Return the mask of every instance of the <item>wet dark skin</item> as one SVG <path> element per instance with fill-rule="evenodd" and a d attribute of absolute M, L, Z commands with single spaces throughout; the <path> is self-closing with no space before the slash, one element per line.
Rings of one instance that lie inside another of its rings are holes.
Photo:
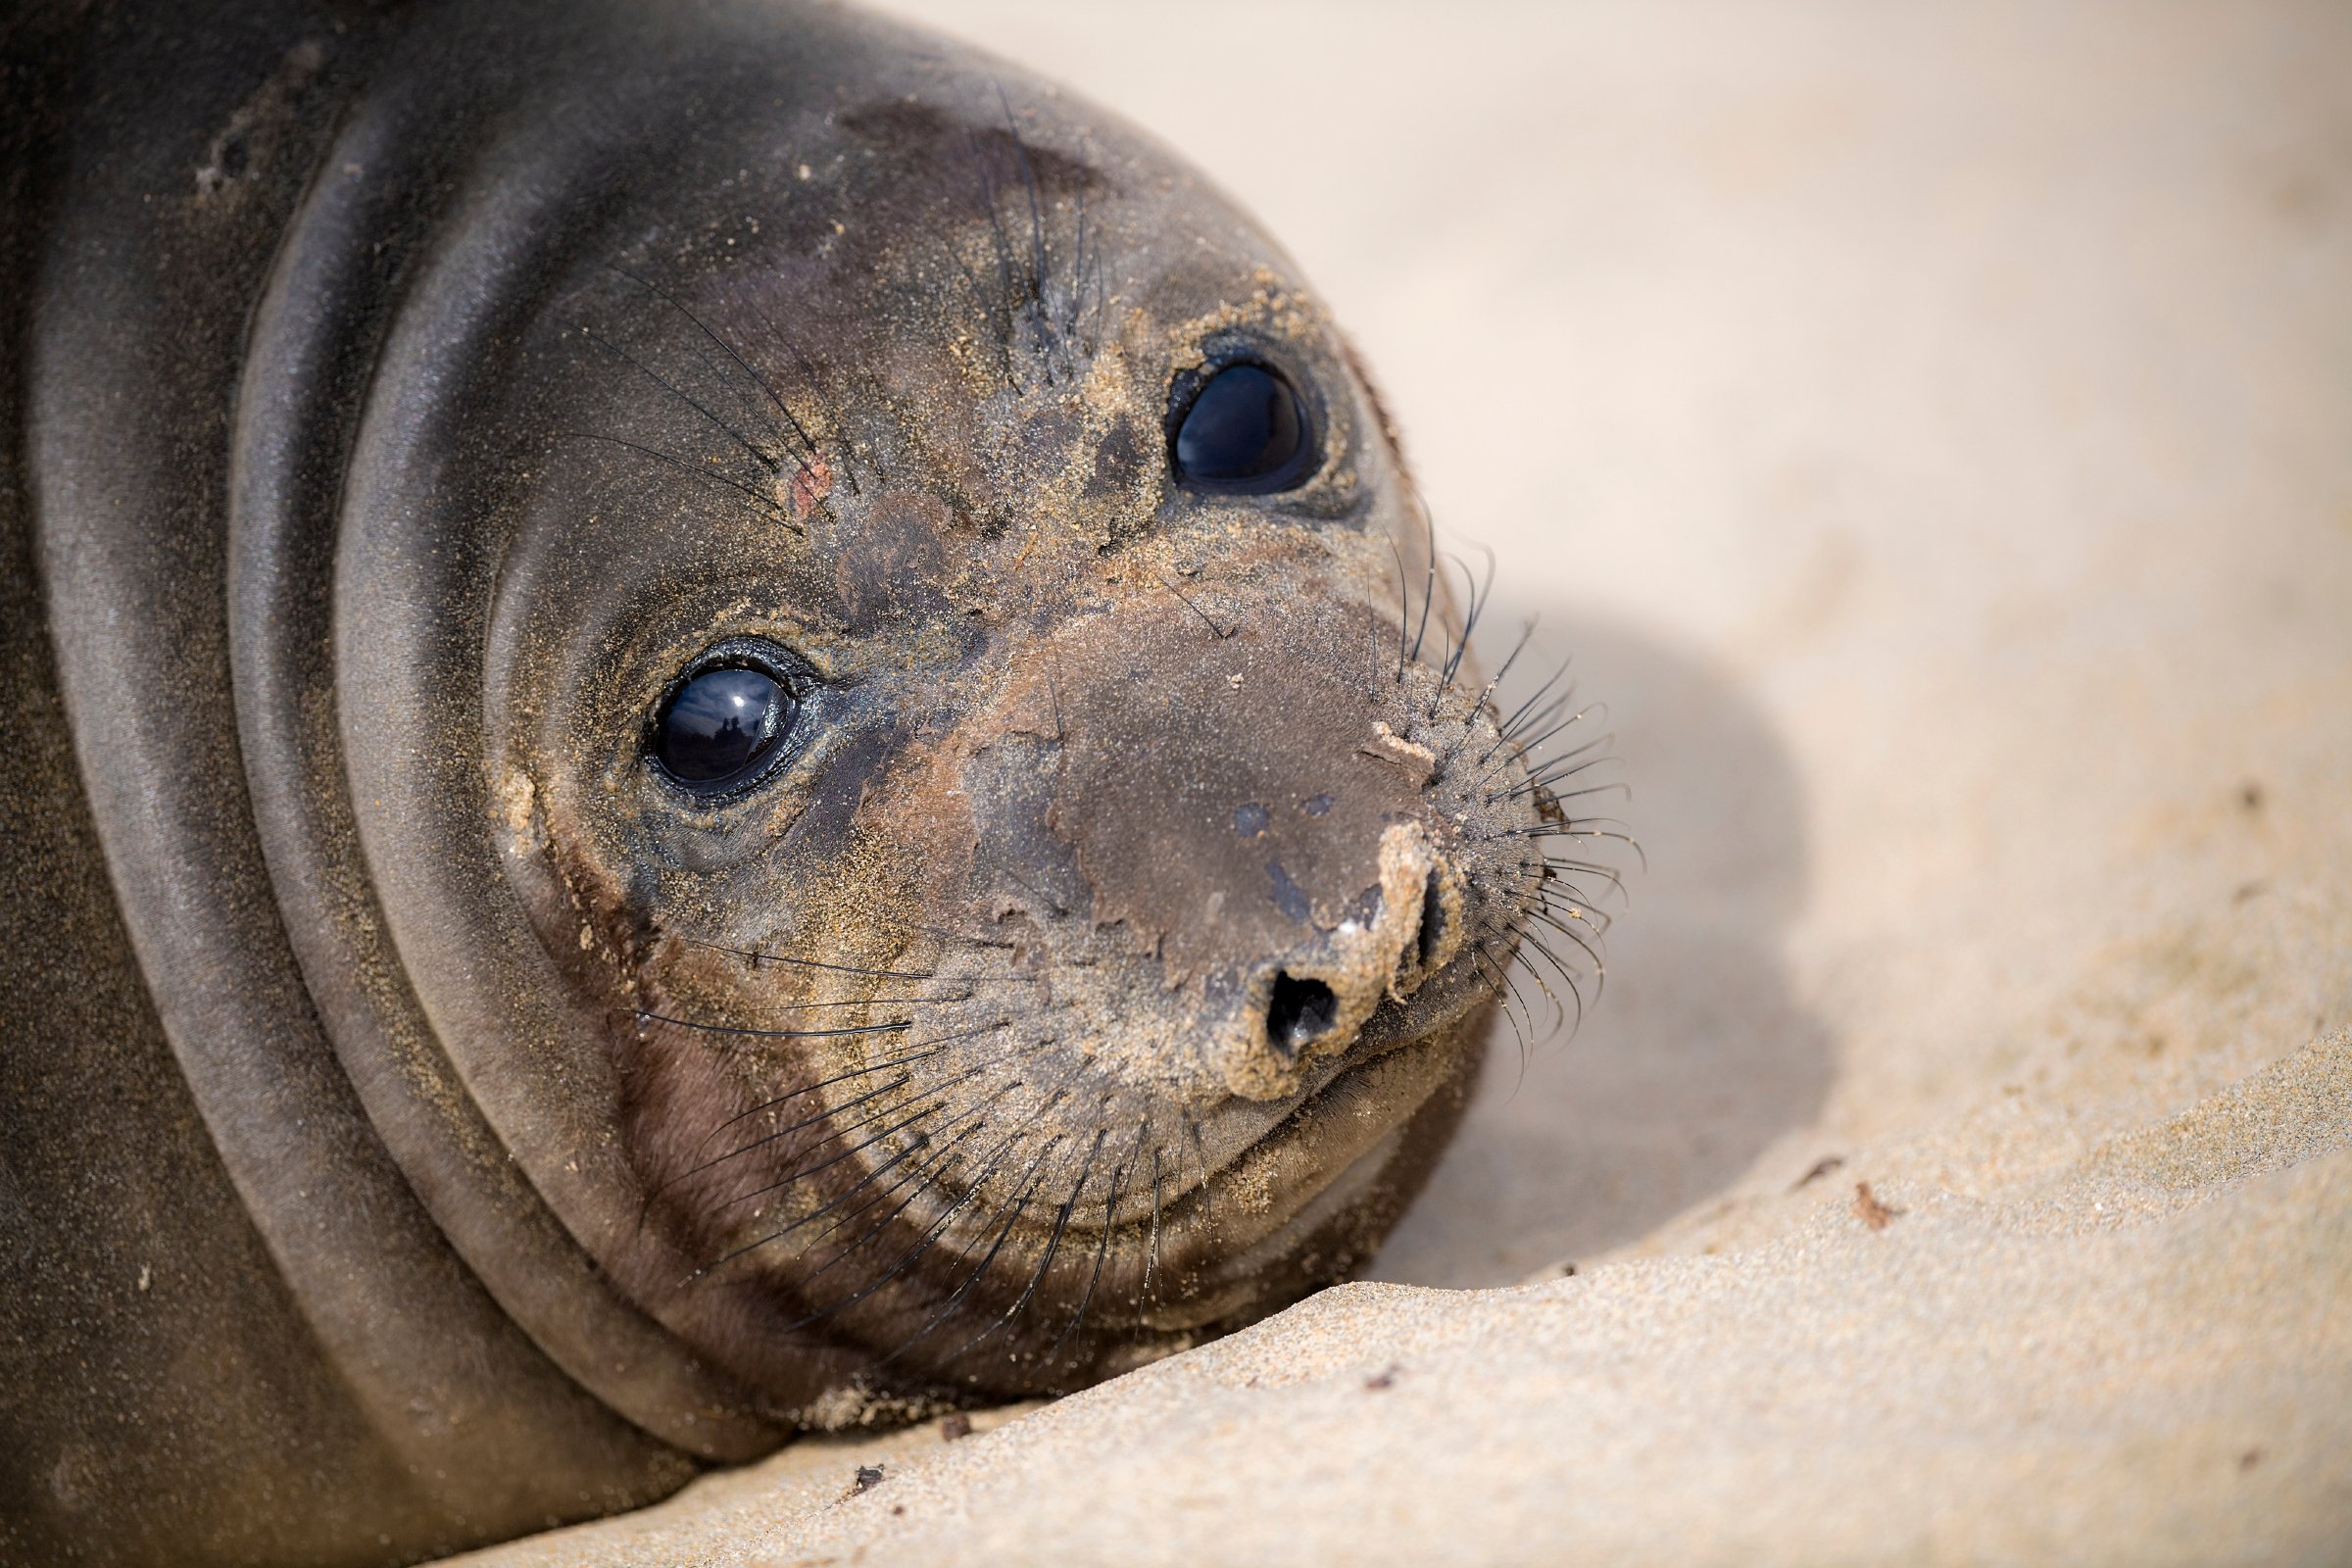
<path fill-rule="evenodd" d="M 1471 665 L 1397 449 L 1347 345 L 1280 250 L 1167 153 L 1005 65 L 851 13 L 719 4 L 56 9 L 11 34 L 10 394 L 8 747 L 24 767 L 0 861 L 11 995 L 74 999 L 7 1037 L 5 1560 L 397 1562 L 630 1505 L 807 1430 L 1076 1388 L 1262 1317 L 1367 1259 L 1451 1135 L 1512 959 L 1537 927 L 1572 956 L 1592 938 L 1555 774 L 1530 773 L 1527 746 L 1562 710 L 1500 714 Z"/>

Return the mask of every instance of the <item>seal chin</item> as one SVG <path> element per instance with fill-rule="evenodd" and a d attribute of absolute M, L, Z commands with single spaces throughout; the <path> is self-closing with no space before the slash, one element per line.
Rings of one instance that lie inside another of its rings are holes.
<path fill-rule="evenodd" d="M 1317 1087 L 1298 1099 L 1276 1124 L 1181 1200 L 1163 1219 L 1169 1266 L 1198 1278 L 1194 1292 L 1182 1299 L 1153 1302 L 1143 1321 L 1158 1331 L 1199 1330 L 1242 1314 L 1268 1278 L 1313 1250 L 1317 1235 L 1345 1225 L 1350 1213 L 1399 1210 L 1426 1172 L 1410 1157 L 1433 1119 L 1450 1128 L 1478 1065 L 1479 1029 L 1458 1022 L 1433 1035 L 1335 1063 Z M 1149 1214 L 1122 1220 L 1131 1227 L 1149 1223 Z M 1327 1255 L 1317 1261 L 1327 1268 L 1341 1259 Z"/>
<path fill-rule="evenodd" d="M 1391 1132 L 1413 1117 L 1453 1068 L 1465 1030 L 1460 1019 L 1407 1037 L 1363 1039 L 1344 1055 L 1316 1062 L 1304 1087 L 1272 1102 L 1230 1095 L 1190 1116 L 1192 1160 L 1182 1174 L 1184 1213 L 1198 1206 L 1217 1207 L 1224 1243 L 1248 1242 L 1272 1225 L 1285 1222 Z M 1143 1192 L 1093 1217 L 1092 1230 L 1148 1225 L 1152 1218 L 1152 1195 Z"/>

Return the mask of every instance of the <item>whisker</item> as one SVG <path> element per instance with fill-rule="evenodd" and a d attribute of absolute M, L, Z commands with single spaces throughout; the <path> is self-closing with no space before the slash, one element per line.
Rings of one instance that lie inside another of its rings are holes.
<path fill-rule="evenodd" d="M 1016 1080 L 945 1124 L 950 1130 L 964 1122 L 962 1129 L 944 1141 L 934 1153 L 910 1166 L 907 1171 L 848 1215 L 809 1239 L 812 1247 L 910 1182 L 920 1184 L 862 1235 L 808 1275 L 802 1284 L 808 1284 L 862 1248 L 915 1201 L 926 1188 L 932 1169 L 951 1157 L 965 1139 L 987 1130 L 986 1112 L 1020 1086 Z M 904 1152 L 912 1153 L 928 1147 L 932 1134 L 919 1134 L 915 1145 Z M 776 1234 L 788 1234 L 800 1221 Z"/>
<path fill-rule="evenodd" d="M 957 1360 L 1014 1321 L 1030 1302 L 1055 1257 L 1080 1195 L 1091 1176 L 1093 1165 L 1108 1131 L 1099 1127 L 1078 1180 L 1059 1209 L 1039 1264 L 1015 1302 L 992 1325 L 960 1347 L 947 1359 Z"/>
<path fill-rule="evenodd" d="M 728 436 L 772 477 L 781 471 L 781 464 L 772 456 L 760 448 L 732 423 L 593 328 L 583 325 L 577 328 L 582 334 L 630 366 Z"/>
<path fill-rule="evenodd" d="M 1584 746 L 1545 762 L 1541 769 L 1507 789 L 1487 796 L 1489 805 L 1541 791 L 1556 800 L 1574 797 L 1561 795 L 1551 787 L 1558 782 L 1582 772 L 1590 767 L 1623 760 L 1611 755 L 1588 757 L 1584 754 L 1610 744 L 1614 739 L 1613 734 L 1603 734 Z"/>
<path fill-rule="evenodd" d="M 944 1105 L 935 1096 L 945 1093 L 945 1089 L 933 1092 L 932 1102 L 859 1143 L 843 1147 L 839 1152 L 812 1165 L 803 1166 L 768 1184 L 735 1195 L 712 1205 L 714 1213 L 782 1190 L 850 1158 L 940 1110 Z M 868 1125 L 881 1116 L 891 1115 L 904 1108 L 903 1104 L 883 1107 L 875 1115 L 844 1124 L 816 1143 L 815 1149 Z"/>
<path fill-rule="evenodd" d="M 817 451 L 817 445 L 802 422 L 771 385 L 743 357 L 735 348 L 667 290 L 614 264 L 607 263 L 608 269 L 657 296 L 685 318 L 705 337 L 726 354 L 778 412 L 811 456 Z M 807 464 L 799 465 L 805 472 Z"/>
<path fill-rule="evenodd" d="M 786 352 L 811 386 L 822 393 L 829 379 L 807 358 L 793 338 L 782 330 L 756 298 L 747 297 L 742 301 L 759 319 L 770 338 Z M 846 436 L 837 435 L 834 445 L 842 460 L 842 476 L 854 496 L 862 494 L 857 475 L 855 450 Z M 813 458 L 820 453 L 821 447 L 786 404 L 778 397 L 779 407 Z"/>
<path fill-rule="evenodd" d="M 986 1129 L 985 1114 L 1018 1086 L 1009 1084 L 946 1123 L 947 1128 L 967 1124 L 933 1154 L 909 1167 L 906 1173 L 876 1193 L 860 1205 L 809 1239 L 811 1248 L 910 1182 L 926 1182 L 932 1167 L 951 1154 L 963 1139 Z M 920 1186 L 870 1230 L 808 1276 L 811 1280 L 860 1248 L 921 1195 Z M 911 1154 L 929 1147 L 933 1135 L 925 1131 L 903 1154 Z M 795 1229 L 801 1221 L 785 1230 Z"/>
<path fill-rule="evenodd" d="M 1397 572 L 1399 602 L 1397 657 L 1396 666 L 1395 683 L 1401 685 L 1408 661 L 1409 633 L 1406 629 L 1412 617 L 1409 596 L 1409 580 L 1398 545 L 1392 534 L 1389 541 Z"/>
<path fill-rule="evenodd" d="M 878 1024 L 810 1030 L 775 1029 L 703 1023 L 643 1009 L 614 1009 L 618 1011 L 630 1011 L 641 1021 L 661 1023 L 704 1033 L 782 1039 L 814 1039 L 904 1031 L 912 1025 L 912 1019 L 897 1020 Z"/>
<path fill-rule="evenodd" d="M 679 938 L 685 945 L 744 958 L 755 963 L 771 962 L 791 966 L 878 978 L 905 980 L 921 980 L 934 978 L 935 970 L 904 971 L 860 967 L 737 948 L 691 938 Z"/>
<path fill-rule="evenodd" d="M 946 1042 L 926 1042 L 922 1048 L 902 1056 L 890 1057 L 869 1065 L 848 1070 L 770 1099 L 726 1118 L 712 1127 L 698 1146 L 698 1151 L 727 1128 L 791 1101 L 846 1081 L 920 1061 L 944 1052 Z"/>
<path fill-rule="evenodd" d="M 1465 564 L 1465 585 L 1468 589 L 1467 605 L 1458 647 L 1445 665 L 1442 689 L 1450 689 L 1469 647 L 1478 622 L 1485 608 L 1491 601 L 1493 585 L 1498 559 L 1490 547 L 1479 545 L 1487 560 L 1487 571 L 1483 584 L 1471 586 L 1471 577 Z"/>
<path fill-rule="evenodd" d="M 1122 1195 L 1127 1174 L 1141 1151 L 1149 1124 L 1148 1114 L 1138 1122 L 1137 1144 L 1112 1173 L 1097 1252 L 1087 1285 L 1069 1321 L 1046 1351 L 1045 1359 L 1050 1365 L 1083 1322 L 1100 1282 L 1110 1245 L 1118 1201 Z"/>
<path fill-rule="evenodd" d="M 1424 505 L 1420 509 L 1425 526 L 1425 554 L 1427 565 L 1425 577 L 1424 599 L 1410 653 L 1410 662 L 1419 661 L 1434 599 L 1437 564 L 1437 553 L 1434 537 L 1434 516 Z"/>
<path fill-rule="evenodd" d="M 905 1087 L 912 1081 L 912 1074 L 907 1074 L 851 1099 L 838 1106 L 828 1107 L 668 1177 L 653 1192 L 656 1197 L 679 1183 L 816 1123 L 839 1115 L 872 1100 Z M 704 1145 L 721 1129 L 757 1112 L 746 1112 L 723 1123 L 705 1138 Z"/>
<path fill-rule="evenodd" d="M 1200 618 L 1217 640 L 1222 641 L 1232 637 L 1239 629 L 1238 623 L 1234 628 L 1221 628 L 1200 607 L 1163 576 L 1161 580 L 1163 586 Z"/>
<path fill-rule="evenodd" d="M 1590 717 L 1604 718 L 1610 710 L 1606 702 L 1595 702 L 1576 710 L 1565 719 L 1548 727 L 1532 739 L 1514 746 L 1514 756 L 1530 759 L 1555 737 Z M 1573 689 L 1565 694 L 1553 708 L 1563 707 L 1573 695 Z M 1481 781 L 1494 769 L 1491 766 L 1479 776 Z"/>
<path fill-rule="evenodd" d="M 1013 1195 L 990 1216 L 989 1224 L 1002 1214 L 1005 1220 L 977 1267 L 918 1331 L 877 1361 L 876 1366 L 889 1364 L 938 1329 L 955 1313 L 992 1265 L 1026 1206 L 1028 1195 L 1034 1190 L 1046 1161 L 1066 1135 L 1058 1133 L 1047 1141 Z"/>
<path fill-rule="evenodd" d="M 621 438 L 588 432 L 564 432 L 566 438 L 603 443 L 627 449 L 666 464 L 696 479 L 723 485 L 746 496 L 765 517 L 797 533 L 805 534 L 805 527 L 790 516 L 789 513 L 758 488 L 731 477 L 702 468 L 673 454 Z"/>
<path fill-rule="evenodd" d="M 1139 1329 L 1142 1325 L 1141 1308 L 1147 1297 L 1155 1308 L 1159 1303 L 1155 1285 L 1161 1226 L 1163 1182 L 1160 1146 L 1155 1142 L 1152 1147 L 1152 1218 L 1145 1272 L 1138 1296 Z"/>
<path fill-rule="evenodd" d="M 1058 1091 L 1000 1141 L 987 1163 L 961 1195 L 928 1225 L 919 1239 L 888 1273 L 864 1286 L 850 1297 L 784 1328 L 783 1333 L 797 1333 L 858 1303 L 903 1275 L 926 1254 L 957 1214 L 979 1195 L 989 1179 L 1028 1127 L 1060 1102 L 1065 1096 Z M 871 1233 L 822 1266 L 826 1269 L 863 1245 Z M 919 1195 L 919 1189 L 901 1205 L 900 1212 Z M 1005 1094 L 1020 1086 L 1017 1081 L 1005 1089 Z"/>
<path fill-rule="evenodd" d="M 786 1327 L 784 1333 L 796 1332 L 865 1298 L 888 1283 L 915 1261 L 928 1245 L 926 1241 L 902 1260 L 898 1267 L 846 1299 Z M 934 1240 L 939 1229 L 950 1223 L 955 1215 L 975 1194 L 994 1168 L 994 1159 L 967 1191 L 934 1220 L 928 1229 Z M 854 1251 L 906 1206 L 919 1195 L 920 1188 L 906 1199 L 893 1214 L 877 1224 L 875 1230 L 834 1257 L 808 1277 L 812 1279 Z M 697 1272 L 697 1277 L 707 1274 L 732 1260 L 767 1244 L 772 1238 L 764 1237 L 760 1240 L 742 1245 Z M 1001 1158 L 1002 1153 L 1018 1134 L 1017 1130 L 999 1143 L 996 1158 Z M 1000 1092 L 999 1098 L 1017 1089 L 1020 1085 L 1017 1080 Z"/>
<path fill-rule="evenodd" d="M 1496 749 L 1508 741 L 1523 719 L 1530 711 L 1549 698 L 1553 688 L 1567 673 L 1573 662 L 1573 656 L 1569 656 L 1547 679 L 1524 700 L 1497 727 Z"/>

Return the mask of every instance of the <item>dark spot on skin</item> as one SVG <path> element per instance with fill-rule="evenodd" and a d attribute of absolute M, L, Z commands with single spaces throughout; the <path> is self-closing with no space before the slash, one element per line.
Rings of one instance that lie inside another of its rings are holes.
<path fill-rule="evenodd" d="M 196 172 L 195 179 L 200 194 L 211 196 L 244 176 L 250 165 L 246 130 L 240 126 L 225 131 L 217 139 L 208 162 Z"/>
<path fill-rule="evenodd" d="M 1269 860 L 1265 866 L 1272 882 L 1271 899 L 1284 914 L 1295 921 L 1306 922 L 1311 914 L 1308 897 L 1278 860 Z"/>
<path fill-rule="evenodd" d="M 2259 810 L 2265 803 L 2265 792 L 2263 786 L 2257 781 L 2248 781 L 2240 788 L 2239 797 L 2242 807 L 2249 811 Z"/>
<path fill-rule="evenodd" d="M 1868 1182 L 1856 1183 L 1852 1208 L 1854 1215 L 1873 1231 L 1884 1230 L 1891 1220 L 1903 1211 L 1887 1204 L 1877 1198 Z"/>
<path fill-rule="evenodd" d="M 1393 1387 L 1402 1369 L 1399 1363 L 1392 1363 L 1379 1373 L 1365 1380 L 1364 1386 L 1367 1391 L 1377 1392 L 1387 1390 Z"/>
<path fill-rule="evenodd" d="M 944 1442 L 954 1442 L 971 1436 L 972 1424 L 968 1415 L 962 1412 L 954 1412 L 945 1417 L 941 1424 L 941 1437 Z"/>
<path fill-rule="evenodd" d="M 270 76 L 232 115 L 211 142 L 206 163 L 194 172 L 199 196 L 213 197 L 256 171 L 258 137 L 265 155 L 274 136 L 281 135 L 296 113 L 300 96 L 318 74 L 326 59 L 323 47 L 314 39 L 295 43 Z"/>
<path fill-rule="evenodd" d="M 1255 803 L 1246 803 L 1235 810 L 1233 819 L 1235 830 L 1245 838 L 1255 838 L 1266 832 L 1271 822 L 1270 812 L 1262 805 Z"/>
<path fill-rule="evenodd" d="M 2248 1449 L 2238 1457 L 2238 1468 L 2241 1473 L 2252 1470 L 2265 1456 L 2265 1450 L 2257 1446 Z"/>
<path fill-rule="evenodd" d="M 778 848 L 788 853 L 800 853 L 806 845 L 823 845 L 846 835 L 871 779 L 879 775 L 906 738 L 896 726 L 878 725 L 847 744 L 830 763 L 803 808 L 788 827 Z"/>
<path fill-rule="evenodd" d="M 1024 419 L 1020 427 L 1021 441 L 1033 460 L 1042 465 L 1067 466 L 1068 457 L 1080 433 L 1079 417 L 1070 411 L 1057 409 L 1039 412 Z"/>
<path fill-rule="evenodd" d="M 1334 798 L 1328 794 L 1320 794 L 1302 803 L 1302 810 L 1310 817 L 1321 817 L 1331 809 L 1334 804 Z"/>
<path fill-rule="evenodd" d="M 1086 495 L 1096 499 L 1123 496 L 1132 490 L 1143 467 L 1143 457 L 1131 428 L 1120 422 L 1098 444 L 1093 470 L 1086 488 Z M 1198 570 L 1197 562 L 1190 572 L 1181 564 L 1177 569 L 1187 576 Z"/>
<path fill-rule="evenodd" d="M 1577 1265 L 1572 1261 L 1561 1263 L 1558 1267 L 1558 1273 L 1560 1278 L 1575 1278 L 1578 1273 Z"/>
<path fill-rule="evenodd" d="M 1047 198 L 1100 190 L 1103 181 L 1099 172 L 1049 147 L 1018 143 L 1003 123 L 992 120 L 973 124 L 933 104 L 895 98 L 845 111 L 837 120 L 844 129 L 909 166 L 945 170 L 967 181 L 976 156 L 1018 154 L 1038 182 L 1040 196 Z"/>

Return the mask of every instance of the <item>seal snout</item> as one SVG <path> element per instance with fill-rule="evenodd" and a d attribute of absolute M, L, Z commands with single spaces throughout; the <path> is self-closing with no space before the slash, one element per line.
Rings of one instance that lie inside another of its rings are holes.
<path fill-rule="evenodd" d="M 1404 1004 L 1462 953 L 1469 847 L 1436 772 L 1445 737 L 1395 687 L 1362 678 L 1362 650 L 1380 629 L 1337 615 L 1262 614 L 1212 640 L 1183 607 L 1149 601 L 1071 624 L 1030 667 L 1057 673 L 1016 680 L 959 749 L 971 759 L 960 787 L 979 808 L 975 832 L 978 907 L 1019 911 L 1024 938 L 1061 998 L 1102 994 L 1100 1066 L 1130 1058 L 1164 1083 L 1172 1067 L 1200 1093 L 1270 1102 L 1298 1096 L 1341 1053 L 1397 1045 L 1446 1022 L 1469 997 L 1431 1003 L 1366 1033 L 1386 1004 Z"/>

